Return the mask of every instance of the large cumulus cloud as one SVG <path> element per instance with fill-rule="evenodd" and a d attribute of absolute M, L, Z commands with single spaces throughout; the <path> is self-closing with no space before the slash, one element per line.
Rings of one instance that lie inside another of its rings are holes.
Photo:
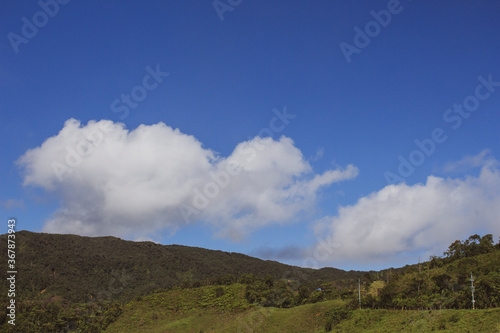
<path fill-rule="evenodd" d="M 358 170 L 351 164 L 344 169 L 330 170 L 317 175 L 290 138 L 282 137 L 278 140 L 258 137 L 238 144 L 229 156 L 224 157 L 205 147 L 195 137 L 185 134 L 162 123 L 151 125 L 142 125 L 129 132 L 123 124 L 105 120 L 91 121 L 85 125 L 74 119 L 69 119 L 58 134 L 48 139 L 39 147 L 27 151 L 18 161 L 24 171 L 24 186 L 36 186 L 57 194 L 61 199 L 61 206 L 45 224 L 44 231 L 60 233 L 73 233 L 87 235 L 114 235 L 126 237 L 145 237 L 165 228 L 176 229 L 187 223 L 206 222 L 212 224 L 218 234 L 236 239 L 243 237 L 246 233 L 273 223 L 285 223 L 293 220 L 296 215 L 314 206 L 317 193 L 321 187 L 357 176 Z"/>

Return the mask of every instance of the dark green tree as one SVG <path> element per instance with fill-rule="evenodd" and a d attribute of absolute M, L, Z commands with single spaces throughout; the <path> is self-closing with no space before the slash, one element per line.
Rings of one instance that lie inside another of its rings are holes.
<path fill-rule="evenodd" d="M 464 244 L 459 240 L 457 240 L 451 244 L 448 249 L 444 254 L 447 258 L 456 259 L 458 259 L 464 257 Z"/>

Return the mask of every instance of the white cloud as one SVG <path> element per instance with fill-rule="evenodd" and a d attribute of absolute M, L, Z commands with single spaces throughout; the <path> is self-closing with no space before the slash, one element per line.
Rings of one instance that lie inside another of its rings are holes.
<path fill-rule="evenodd" d="M 312 156 L 311 161 L 319 161 L 324 155 L 324 149 L 323 147 L 319 147 L 316 152 L 314 156 Z"/>
<path fill-rule="evenodd" d="M 460 160 L 455 162 L 449 162 L 443 167 L 443 171 L 447 173 L 457 172 L 461 172 L 469 170 L 475 168 L 487 165 L 493 165 L 498 162 L 491 156 L 491 152 L 489 149 L 485 149 L 478 154 L 471 156 L 467 156 Z"/>
<path fill-rule="evenodd" d="M 339 208 L 338 216 L 322 218 L 314 228 L 319 240 L 315 247 L 315 256 L 317 261 L 352 263 L 381 263 L 390 264 L 396 262 L 398 257 L 423 255 L 426 261 L 429 255 L 440 255 L 455 239 L 463 239 L 479 230 L 485 233 L 500 234 L 500 175 L 495 163 L 485 163 L 478 176 L 469 176 L 463 179 L 441 178 L 429 175 L 426 183 L 409 186 L 405 184 L 389 185 L 379 191 L 362 198 L 354 205 Z"/>
<path fill-rule="evenodd" d="M 236 239 L 243 237 L 246 233 L 273 223 L 284 223 L 293 221 L 296 214 L 305 211 L 314 206 L 316 194 L 322 186 L 356 177 L 357 169 L 352 165 L 343 170 L 330 170 L 317 175 L 290 138 L 282 137 L 278 140 L 257 138 L 238 144 L 230 156 L 223 157 L 206 148 L 195 138 L 161 123 L 149 126 L 143 125 L 132 131 L 125 129 L 123 124 L 103 120 L 98 122 L 92 121 L 85 125 L 74 119 L 69 119 L 59 134 L 46 140 L 41 146 L 26 152 L 17 162 L 24 168 L 24 185 L 37 186 L 56 193 L 61 197 L 61 206 L 46 223 L 43 231 L 59 233 L 73 233 L 87 235 L 113 235 L 125 237 L 147 237 L 164 228 L 174 230 L 187 223 L 202 221 L 211 223 L 218 234 Z"/>

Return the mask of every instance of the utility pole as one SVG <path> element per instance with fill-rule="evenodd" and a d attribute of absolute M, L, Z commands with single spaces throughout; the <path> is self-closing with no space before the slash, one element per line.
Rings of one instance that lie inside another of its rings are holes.
<path fill-rule="evenodd" d="M 473 281 L 474 283 L 474 278 L 471 272 L 471 279 L 470 277 L 471 284 L 472 300 L 472 304 L 473 308 L 471 309 L 475 310 L 475 306 L 474 293 L 474 288 Z"/>
<path fill-rule="evenodd" d="M 361 309 L 361 301 L 360 286 L 360 278 L 358 278 L 358 295 L 359 305 L 359 309 Z"/>

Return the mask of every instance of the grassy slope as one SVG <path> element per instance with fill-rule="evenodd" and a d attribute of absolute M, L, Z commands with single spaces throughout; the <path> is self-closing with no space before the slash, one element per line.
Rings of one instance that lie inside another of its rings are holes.
<path fill-rule="evenodd" d="M 351 318 L 337 325 L 333 331 L 354 332 L 428 332 L 432 331 L 453 332 L 500 332 L 500 308 L 486 310 L 446 310 L 424 311 L 412 310 L 414 311 L 388 310 L 358 310 L 353 312 Z"/>
<path fill-rule="evenodd" d="M 247 303 L 244 297 L 245 285 L 235 284 L 230 286 L 212 286 L 158 293 L 132 301 L 128 303 L 122 316 L 114 323 L 108 327 L 107 332 L 202 332 L 309 332 L 322 331 L 324 326 L 324 319 L 322 315 L 327 309 L 342 303 L 338 301 L 329 301 L 287 309 L 269 308 L 256 307 Z M 217 298 L 215 294 L 218 287 L 224 289 L 224 295 Z"/>
<path fill-rule="evenodd" d="M 228 286 L 213 286 L 157 293 L 128 303 L 122 316 L 107 328 L 107 332 L 193 332 L 324 332 L 326 312 L 335 307 L 342 306 L 343 302 L 338 300 L 321 302 L 285 309 L 256 307 L 248 304 L 244 298 L 244 286 L 239 284 Z M 447 310 L 425 311 L 371 310 L 352 310 L 350 317 L 333 328 L 332 332 L 427 332 L 436 330 L 451 332 L 500 332 L 500 308 L 486 310 Z M 223 288 L 223 295 L 215 298 L 216 288 Z"/>
<path fill-rule="evenodd" d="M 344 301 L 333 300 L 286 309 L 262 308 L 251 306 L 245 302 L 243 284 L 224 288 L 237 288 L 241 291 L 231 293 L 230 302 L 222 307 L 216 304 L 204 305 L 205 299 L 213 298 L 214 286 L 182 291 L 155 294 L 155 305 L 151 307 L 152 299 L 146 297 L 128 306 L 124 314 L 109 328 L 111 332 L 133 332 L 139 330 L 153 332 L 324 332 L 329 310 L 336 307 L 343 307 Z M 373 310 L 364 309 L 351 311 L 347 319 L 333 327 L 332 332 L 428 332 L 433 331 L 456 332 L 500 332 L 500 307 L 486 310 L 434 310 L 410 311 L 377 309 Z M 466 282 L 465 291 L 469 299 L 467 273 L 473 271 L 478 275 L 477 282 L 491 275 L 491 271 L 498 273 L 499 251 L 470 258 L 466 258 L 450 262 L 430 269 L 424 268 L 421 273 L 415 266 L 397 280 L 396 285 L 400 288 L 409 288 L 416 277 L 421 276 L 423 280 L 422 286 L 432 282 L 435 277 L 447 274 L 454 280 L 462 279 Z M 153 315 L 147 308 L 154 308 L 158 315 L 153 319 Z M 157 305 L 162 303 L 169 304 L 167 309 Z M 492 288 L 496 288 L 498 284 L 491 282 Z M 212 288 L 210 293 L 204 288 Z M 147 317 L 152 319 L 146 323 Z"/>

